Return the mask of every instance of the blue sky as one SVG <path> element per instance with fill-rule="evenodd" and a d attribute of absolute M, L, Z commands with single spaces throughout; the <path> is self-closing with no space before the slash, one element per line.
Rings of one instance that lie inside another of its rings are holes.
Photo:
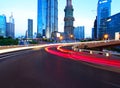
<path fill-rule="evenodd" d="M 15 21 L 15 30 L 16 36 L 20 36 L 25 34 L 25 32 L 27 29 L 27 19 L 33 19 L 34 27 L 34 32 L 38 31 L 37 30 L 37 0 L 0 0 L 0 15 L 3 14 L 5 14 L 7 18 L 8 19 L 11 14 L 12 11 Z M 96 16 L 96 14 L 97 4 L 98 0 L 72 0 L 74 11 L 74 15 L 75 19 L 74 24 L 75 27 L 80 26 L 85 26 L 85 36 L 88 37 L 90 36 L 91 32 L 91 28 L 93 27 L 93 23 Z M 64 16 L 64 9 L 66 5 L 66 0 L 58 0 L 58 7 L 59 13 L 58 11 L 59 16 L 58 14 L 59 31 L 63 31 L 64 25 L 64 20 L 63 22 Z M 119 8 L 120 0 L 113 0 L 111 6 L 112 4 L 112 9 L 111 11 L 112 15 L 120 12 L 120 6 Z"/>

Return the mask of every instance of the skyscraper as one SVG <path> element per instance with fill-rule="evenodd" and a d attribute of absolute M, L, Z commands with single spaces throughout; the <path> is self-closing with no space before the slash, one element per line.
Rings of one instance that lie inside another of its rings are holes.
<path fill-rule="evenodd" d="M 32 19 L 28 19 L 28 38 L 33 38 L 33 20 Z"/>
<path fill-rule="evenodd" d="M 73 14 L 73 9 L 74 11 L 72 4 L 72 0 L 66 0 L 67 2 L 66 6 L 64 10 L 65 14 L 64 21 L 64 27 L 65 37 L 68 39 L 70 35 L 73 35 L 73 29 L 74 31 L 73 23 L 74 19 Z"/>
<path fill-rule="evenodd" d="M 45 29 L 45 34 L 46 38 L 51 38 L 51 36 L 52 32 L 57 31 L 58 31 L 58 1 L 56 0 L 38 0 L 38 11 L 37 15 L 38 13 L 37 17 L 38 15 L 37 20 L 37 36 L 40 37 L 44 35 L 43 32 Z"/>
<path fill-rule="evenodd" d="M 111 39 L 115 39 L 115 35 L 118 31 L 119 34 L 120 30 L 120 13 L 118 13 L 116 14 L 111 16 L 107 18 L 101 20 L 101 37 L 105 35 L 106 34 L 108 34 L 109 37 L 107 38 Z M 102 30 L 102 28 L 103 28 L 103 29 Z"/>
<path fill-rule="evenodd" d="M 13 15 L 11 13 L 11 16 L 9 18 L 9 23 L 8 21 L 7 26 L 6 31 L 7 29 L 6 34 L 7 37 L 11 37 L 14 38 L 15 36 L 15 25 Z"/>
<path fill-rule="evenodd" d="M 111 4 L 112 0 L 100 0 L 98 1 L 97 14 L 97 37 L 99 40 L 100 36 L 99 38 L 100 34 L 100 26 L 101 22 L 100 24 L 102 18 L 103 19 L 104 19 L 110 16 L 111 14 Z"/>
<path fill-rule="evenodd" d="M 47 22 L 47 0 L 38 0 L 38 6 L 37 10 L 38 8 L 37 13 L 37 37 L 42 37 L 43 33 L 42 34 L 43 30 L 45 30 L 47 25 L 46 26 Z"/>
<path fill-rule="evenodd" d="M 94 27 L 92 29 L 92 39 L 95 39 L 93 40 L 97 39 L 97 15 L 96 18 L 94 22 Z"/>
<path fill-rule="evenodd" d="M 4 15 L 0 15 L 0 36 L 6 37 L 6 16 Z"/>

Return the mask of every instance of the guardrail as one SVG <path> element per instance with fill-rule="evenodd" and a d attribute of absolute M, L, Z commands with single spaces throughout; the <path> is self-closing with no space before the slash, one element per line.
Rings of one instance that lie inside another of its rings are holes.
<path fill-rule="evenodd" d="M 78 48 L 75 46 L 74 46 L 71 48 L 75 51 L 80 52 L 86 52 L 90 54 L 97 54 L 102 55 L 108 57 L 113 56 L 111 55 L 116 56 L 120 57 L 120 53 L 115 53 L 114 51 L 114 53 L 111 51 L 97 51 L 93 50 L 83 49 Z"/>

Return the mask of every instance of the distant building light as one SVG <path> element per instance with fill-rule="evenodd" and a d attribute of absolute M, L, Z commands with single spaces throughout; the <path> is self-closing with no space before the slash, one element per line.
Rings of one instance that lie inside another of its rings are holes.
<path fill-rule="evenodd" d="M 116 32 L 115 35 L 115 40 L 119 40 L 120 38 L 120 32 Z"/>
<path fill-rule="evenodd" d="M 105 3 L 108 1 L 106 0 L 99 2 L 100 4 Z"/>
<path fill-rule="evenodd" d="M 60 37 L 60 33 L 57 33 L 57 37 Z"/>
<path fill-rule="evenodd" d="M 111 21 L 111 19 L 107 19 L 107 22 Z"/>

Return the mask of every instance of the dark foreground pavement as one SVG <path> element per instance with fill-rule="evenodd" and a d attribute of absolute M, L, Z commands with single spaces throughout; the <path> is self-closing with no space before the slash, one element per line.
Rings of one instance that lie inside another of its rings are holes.
<path fill-rule="evenodd" d="M 38 50 L 34 50 L 23 53 L 25 52 L 23 52 L 18 55 L 10 57 L 4 60 L 1 60 L 0 63 L 0 88 L 120 88 L 120 74 L 118 73 L 113 72 L 95 68 L 92 67 L 83 63 L 60 57 L 52 55 L 44 51 L 44 49 L 40 49 Z"/>

